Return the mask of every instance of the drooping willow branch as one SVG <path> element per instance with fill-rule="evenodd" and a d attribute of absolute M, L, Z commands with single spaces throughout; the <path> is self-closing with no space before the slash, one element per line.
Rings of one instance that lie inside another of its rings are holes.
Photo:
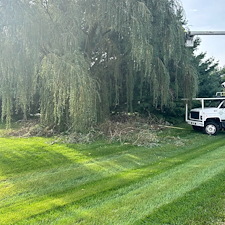
<path fill-rule="evenodd" d="M 112 1 L 106 0 L 62 0 L 48 1 L 43 6 L 43 1 L 19 1 L 1 1 L 0 15 L 2 19 L 0 23 L 0 42 L 1 46 L 0 59 L 0 96 L 2 108 L 0 116 L 10 124 L 11 119 L 16 113 L 22 114 L 25 120 L 30 113 L 38 110 L 41 114 L 41 122 L 46 125 L 56 127 L 60 130 L 71 129 L 80 131 L 86 129 L 95 123 L 107 117 L 113 108 L 118 108 L 128 111 L 133 111 L 137 102 L 143 101 L 151 107 L 162 108 L 172 103 L 175 98 L 193 95 L 196 91 L 197 75 L 195 67 L 191 64 L 192 52 L 184 48 L 184 34 L 182 26 L 182 9 L 176 0 L 116 0 Z"/>

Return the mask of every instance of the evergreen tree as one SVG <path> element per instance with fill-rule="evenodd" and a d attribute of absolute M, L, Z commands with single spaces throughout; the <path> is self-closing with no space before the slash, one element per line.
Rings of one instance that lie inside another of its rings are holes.
<path fill-rule="evenodd" d="M 221 80 L 218 68 L 218 63 L 215 63 L 213 58 L 212 60 L 212 58 L 205 60 L 204 59 L 206 55 L 204 52 L 196 57 L 196 61 L 198 62 L 198 74 L 199 72 L 198 80 L 199 90 L 197 95 L 200 97 L 212 97 L 217 93 L 215 92 L 221 91 Z"/>

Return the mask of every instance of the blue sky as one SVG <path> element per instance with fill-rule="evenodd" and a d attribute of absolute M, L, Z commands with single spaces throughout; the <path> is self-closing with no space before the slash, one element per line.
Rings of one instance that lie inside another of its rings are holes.
<path fill-rule="evenodd" d="M 185 12 L 186 18 L 188 22 L 188 28 L 193 31 L 225 31 L 225 0 L 180 0 Z M 213 36 L 198 36 L 202 40 L 197 53 L 203 52 L 207 52 L 206 59 L 213 57 L 215 61 L 219 61 L 219 66 L 221 67 L 225 66 L 225 36 Z"/>

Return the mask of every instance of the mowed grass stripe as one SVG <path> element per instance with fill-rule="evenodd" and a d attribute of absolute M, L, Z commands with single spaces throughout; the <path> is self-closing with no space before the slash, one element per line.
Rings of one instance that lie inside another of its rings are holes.
<path fill-rule="evenodd" d="M 35 145 L 38 150 L 31 148 L 29 159 L 26 159 L 26 149 L 16 161 L 5 160 L 3 156 L 1 159 L 1 170 L 2 178 L 0 182 L 4 183 L 6 180 L 12 183 L 18 183 L 20 182 L 25 183 L 32 180 L 51 178 L 57 176 L 63 179 L 63 175 L 67 173 L 74 173 L 75 170 L 83 170 L 87 169 L 87 174 L 91 171 L 101 172 L 101 174 L 112 175 L 125 170 L 141 167 L 160 161 L 164 158 L 171 158 L 178 155 L 187 153 L 188 158 L 190 154 L 194 157 L 198 154 L 202 154 L 202 152 L 206 152 L 225 144 L 222 137 L 215 140 L 204 140 L 206 143 L 201 144 L 196 147 L 185 149 L 185 147 L 175 147 L 171 145 L 167 145 L 162 148 L 149 149 L 143 148 L 134 148 L 130 151 L 123 151 L 123 146 L 121 147 L 121 152 L 119 155 L 115 154 L 110 157 L 101 157 L 94 159 L 90 156 L 88 158 L 75 149 L 71 150 L 72 149 L 60 145 L 51 149 L 48 144 L 44 147 L 52 150 L 47 151 L 46 158 L 54 158 L 54 153 L 60 153 L 63 159 L 68 157 L 68 154 L 71 155 L 73 150 L 73 160 L 60 164 L 56 158 L 54 165 L 47 163 L 49 168 L 42 167 L 42 160 L 35 156 L 39 156 L 39 152 L 43 147 L 39 140 Z M 12 174 L 8 175 L 8 170 L 13 169 L 16 167 L 20 167 L 16 164 L 21 164 L 20 159 L 27 165 L 39 162 L 41 165 L 33 170 L 33 166 L 23 173 L 16 173 L 14 177 Z M 14 159 L 14 152 L 11 148 L 7 150 L 7 154 L 12 156 Z M 13 141 L 15 146 L 18 144 L 17 140 Z M 4 168 L 6 163 L 9 168 Z M 23 151 L 19 149 L 20 152 Z"/>
<path fill-rule="evenodd" d="M 87 183 L 90 183 L 107 178 L 111 180 L 120 177 L 120 173 L 124 171 L 130 173 L 135 173 L 137 178 L 138 177 L 153 175 L 163 171 L 171 166 L 173 166 L 207 152 L 214 148 L 225 145 L 223 139 L 219 139 L 216 143 L 203 145 L 198 149 L 191 149 L 187 152 L 179 154 L 175 157 L 171 157 L 164 160 L 157 161 L 154 157 L 150 159 L 145 159 L 139 158 L 144 166 L 140 166 L 140 164 L 133 160 L 131 154 L 128 154 L 128 160 L 126 154 L 121 155 L 120 163 L 116 162 L 113 160 L 101 160 L 80 164 L 75 164 L 67 166 L 59 166 L 59 167 L 43 171 L 39 171 L 30 173 L 20 176 L 19 175 L 13 178 L 6 180 L 0 184 L 0 199 L 4 197 L 4 204 L 8 204 L 5 198 L 7 196 L 10 201 L 19 200 L 17 197 L 18 194 L 23 202 L 26 198 L 26 194 L 29 195 L 29 198 L 36 195 L 40 196 L 41 195 L 51 194 L 61 192 L 78 187 Z M 12 200 L 9 194 L 14 195 L 16 199 Z M 145 148 L 146 154 L 149 154 L 149 150 Z M 26 189 L 33 192 L 24 192 Z M 3 206 L 3 202 L 0 206 Z M 65 154 L 66 156 L 66 149 Z M 115 176 L 117 177 L 110 177 Z"/>
<path fill-rule="evenodd" d="M 174 141 L 170 141 L 169 144 L 163 145 L 163 147 L 158 147 L 149 149 L 136 147 L 128 145 L 129 146 L 122 146 L 118 144 L 109 145 L 105 143 L 95 144 L 93 148 L 87 146 L 86 150 L 84 145 L 82 148 L 81 145 L 62 145 L 58 144 L 50 145 L 51 139 L 40 138 L 22 139 L 14 138 L 10 139 L 4 138 L 0 138 L 0 162 L 1 166 L 0 171 L 0 180 L 4 180 L 6 178 L 13 177 L 14 173 L 18 177 L 19 173 L 25 174 L 37 171 L 44 172 L 50 169 L 56 169 L 60 166 L 72 164 L 77 165 L 77 166 L 92 163 L 97 163 L 102 161 L 111 162 L 114 160 L 117 164 L 125 164 L 125 160 L 129 166 L 132 159 L 137 167 L 139 162 L 141 164 L 157 161 L 163 158 L 175 156 L 176 154 L 185 152 L 195 148 L 198 149 L 202 144 L 201 139 L 198 143 L 198 140 L 201 136 L 193 134 L 184 142 L 182 146 L 175 146 Z M 222 139 L 221 135 L 220 137 L 204 138 L 205 145 L 210 145 L 210 142 L 215 142 L 216 145 L 219 139 Z M 97 145 L 101 150 L 96 150 Z M 192 149 L 191 145 L 195 146 Z"/>
<path fill-rule="evenodd" d="M 142 167 L 131 161 L 129 167 L 124 167 L 122 163 L 118 164 L 109 160 L 94 162 L 86 164 L 80 164 L 71 170 L 71 166 L 65 169 L 60 167 L 49 171 L 49 172 L 33 174 L 33 173 L 23 176 L 18 176 L 14 179 L 11 179 L 2 186 L 0 195 L 5 200 L 0 205 L 0 207 L 6 206 L 12 203 L 18 203 L 21 201 L 25 201 L 27 197 L 34 199 L 36 196 L 53 194 L 57 195 L 61 192 L 65 192 L 71 189 L 82 188 L 88 183 L 92 183 L 91 184 L 97 180 L 100 184 L 103 179 L 116 180 L 120 181 L 121 176 L 120 172 L 126 168 L 126 172 L 122 173 L 123 178 L 127 172 L 127 175 L 133 178 L 125 181 L 127 182 L 121 182 L 124 186 L 145 176 L 150 176 L 161 172 L 175 165 L 182 163 L 186 160 L 196 157 L 204 152 L 208 152 L 209 150 L 224 144 L 223 139 L 218 139 L 216 143 L 204 145 L 197 150 L 194 148 L 185 153 L 181 154 L 176 157 L 166 159 L 160 161 L 155 164 L 151 164 L 151 160 L 147 160 L 150 165 Z M 15 198 L 6 195 L 10 192 Z M 127 165 L 127 160 L 121 155 L 125 162 Z M 13 188 L 17 190 L 17 192 L 12 192 Z M 112 177 L 111 176 L 107 178 L 107 175 L 116 175 Z M 112 188 L 116 186 L 112 184 Z M 26 193 L 26 189 L 30 191 Z M 132 168 L 132 171 L 127 169 Z M 9 197 L 6 200 L 5 196 Z M 149 151 L 146 148 L 145 151 Z"/>
<path fill-rule="evenodd" d="M 189 154 L 189 158 L 193 158 L 193 155 L 188 153 L 180 156 L 180 158 L 178 157 L 162 161 L 162 162 L 148 167 L 142 168 L 121 173 L 113 177 L 111 177 L 76 188 L 75 189 L 65 190 L 61 193 L 49 193 L 49 195 L 45 195 L 40 198 L 29 199 L 20 203 L 13 205 L 7 208 L 3 209 L 2 213 L 4 213 L 8 218 L 8 219 L 0 221 L 7 224 L 7 221 L 16 221 L 36 214 L 45 212 L 46 210 L 50 210 L 56 207 L 63 206 L 70 203 L 81 200 L 90 196 L 95 195 L 101 194 L 103 192 L 109 191 L 113 189 L 117 189 L 142 179 L 146 177 L 152 176 L 161 173 L 171 167 L 182 163 L 186 160 L 188 160 L 188 154 Z M 201 154 L 206 153 L 210 150 L 209 146 L 207 144 L 207 149 L 205 145 L 202 150 L 200 149 Z M 215 148 L 215 146 L 221 146 L 224 140 L 220 140 L 211 146 L 211 148 Z M 21 212 L 17 212 L 18 209 Z M 16 213 L 10 213 L 14 211 Z"/>
<path fill-rule="evenodd" d="M 225 171 L 223 171 L 198 187 L 191 191 L 186 193 L 185 195 L 170 203 L 157 209 L 146 217 L 139 220 L 134 223 L 136 225 L 151 224 L 158 225 L 167 224 L 198 225 L 209 224 L 216 225 L 214 224 L 220 225 L 224 224 L 225 216 L 224 206 L 225 200 L 224 195 L 225 191 L 225 187 L 224 183 L 225 179 Z"/>
<path fill-rule="evenodd" d="M 104 196 L 99 195 L 89 200 L 81 201 L 77 204 L 72 205 L 56 210 L 52 210 L 47 214 L 38 216 L 26 221 L 21 222 L 21 224 L 38 224 L 43 221 L 47 224 L 111 224 L 132 224 L 148 215 L 158 209 L 180 198 L 189 192 L 199 187 L 203 184 L 221 173 L 225 173 L 225 153 L 224 148 L 219 148 L 219 149 L 192 160 L 184 164 L 177 166 L 150 179 L 146 179 L 128 186 L 111 192 Z"/>

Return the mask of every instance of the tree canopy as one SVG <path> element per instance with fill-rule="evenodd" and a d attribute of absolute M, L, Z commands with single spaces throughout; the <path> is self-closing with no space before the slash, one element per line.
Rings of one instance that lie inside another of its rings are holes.
<path fill-rule="evenodd" d="M 148 107 L 161 108 L 170 105 L 176 99 L 180 97 L 192 97 L 197 92 L 197 70 L 193 63 L 193 49 L 187 49 L 184 44 L 183 11 L 178 1 L 170 0 L 68 0 L 0 0 L 0 44 L 1 48 L 0 57 L 0 86 L 1 114 L 2 120 L 6 120 L 8 125 L 15 114 L 22 114 L 25 120 L 30 113 L 41 112 L 41 122 L 46 125 L 54 126 L 61 130 L 69 129 L 76 130 L 85 130 L 93 124 L 106 118 L 113 109 L 118 108 L 131 112 L 136 109 L 138 104 L 147 103 Z"/>

